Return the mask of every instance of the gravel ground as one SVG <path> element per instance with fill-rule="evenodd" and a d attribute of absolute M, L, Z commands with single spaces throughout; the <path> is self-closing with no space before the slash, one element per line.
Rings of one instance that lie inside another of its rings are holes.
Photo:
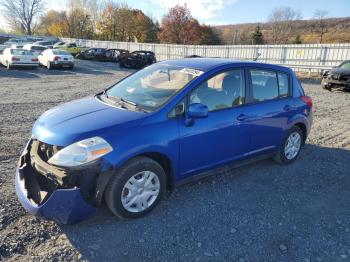
<path fill-rule="evenodd" d="M 119 70 L 115 64 L 86 62 L 79 61 L 74 71 L 19 70 L 7 71 L 0 67 L 0 122 L 0 260 L 17 261 L 77 261 L 286 261 L 350 261 L 350 117 L 350 93 L 324 91 L 316 83 L 304 83 L 305 91 L 314 99 L 314 125 L 307 143 L 298 160 L 289 166 L 278 166 L 270 159 L 237 169 L 226 171 L 196 183 L 178 188 L 166 197 L 154 211 L 143 219 L 121 221 L 111 215 L 106 207 L 101 208 L 93 217 L 77 225 L 63 226 L 28 215 L 17 201 L 14 186 L 14 176 L 16 163 L 25 143 L 29 137 L 32 124 L 44 111 L 60 103 L 96 93 L 131 72 L 126 70 Z"/>

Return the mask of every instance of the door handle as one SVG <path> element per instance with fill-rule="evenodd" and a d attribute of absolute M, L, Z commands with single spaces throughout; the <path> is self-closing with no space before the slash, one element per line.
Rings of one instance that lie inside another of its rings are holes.
<path fill-rule="evenodd" d="M 284 111 L 289 111 L 293 108 L 289 105 L 285 105 L 283 108 Z"/>
<path fill-rule="evenodd" d="M 240 114 L 237 118 L 238 121 L 244 121 L 248 119 L 248 116 L 244 114 Z"/>

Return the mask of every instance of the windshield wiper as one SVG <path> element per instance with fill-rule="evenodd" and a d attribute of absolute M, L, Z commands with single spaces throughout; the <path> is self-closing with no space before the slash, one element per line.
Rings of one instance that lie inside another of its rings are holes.
<path fill-rule="evenodd" d="M 117 104 L 126 109 L 136 110 L 144 112 L 148 112 L 148 111 L 138 105 L 137 103 L 133 102 L 121 97 L 111 96 L 108 95 L 105 89 L 102 94 L 109 100 L 112 101 Z"/>

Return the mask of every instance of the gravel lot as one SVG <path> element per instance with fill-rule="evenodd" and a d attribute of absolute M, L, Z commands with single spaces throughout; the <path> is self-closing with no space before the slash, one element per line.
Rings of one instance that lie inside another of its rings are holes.
<path fill-rule="evenodd" d="M 304 83 L 305 91 L 314 99 L 314 125 L 306 146 L 295 163 L 288 166 L 278 166 L 270 159 L 237 169 L 226 171 L 194 184 L 183 186 L 170 193 L 150 215 L 139 220 L 119 221 L 104 207 L 88 220 L 77 225 L 63 226 L 36 218 L 26 213 L 17 200 L 14 187 L 14 176 L 16 163 L 25 143 L 29 137 L 32 124 L 44 111 L 60 103 L 96 93 L 131 72 L 127 70 L 119 70 L 115 64 L 78 61 L 75 71 L 19 70 L 7 71 L 0 67 L 0 123 L 0 260 L 19 261 L 60 261 L 64 260 L 115 261 L 350 261 L 350 94 L 337 91 L 331 93 L 321 89 L 318 83 Z"/>

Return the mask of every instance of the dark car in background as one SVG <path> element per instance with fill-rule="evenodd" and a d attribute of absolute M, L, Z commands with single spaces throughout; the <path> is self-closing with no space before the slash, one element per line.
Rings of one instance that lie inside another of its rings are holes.
<path fill-rule="evenodd" d="M 156 62 L 156 57 L 153 51 L 135 51 L 130 53 L 126 53 L 120 56 L 120 62 L 119 60 L 120 66 L 121 68 L 125 67 L 128 68 L 139 69 L 152 64 Z"/>
<path fill-rule="evenodd" d="M 51 40 L 49 41 L 38 41 L 34 43 L 35 45 L 46 46 L 48 48 L 52 49 L 54 45 L 58 42 L 60 41 L 56 40 Z"/>
<path fill-rule="evenodd" d="M 88 60 L 93 60 L 107 62 L 119 62 L 120 56 L 129 53 L 127 50 L 121 49 L 117 49 L 97 48 L 90 48 L 86 50 L 79 53 L 75 56 L 79 59 Z"/>
<path fill-rule="evenodd" d="M 350 90 L 350 59 L 349 61 L 345 61 L 338 66 L 335 67 L 329 71 L 327 71 L 323 74 L 322 83 L 321 83 L 323 88 L 331 91 L 334 88 L 342 88 L 345 90 Z"/>

